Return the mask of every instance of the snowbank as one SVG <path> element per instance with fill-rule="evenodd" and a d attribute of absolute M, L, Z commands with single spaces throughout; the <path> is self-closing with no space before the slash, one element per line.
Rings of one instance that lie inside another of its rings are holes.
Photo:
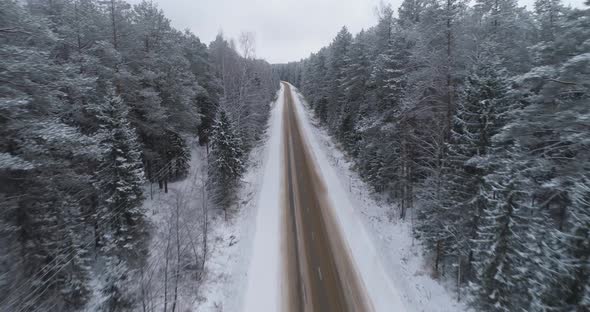
<path fill-rule="evenodd" d="M 238 195 L 239 201 L 237 214 L 230 214 L 229 220 L 225 220 L 221 215 L 212 221 L 210 238 L 211 252 L 206 264 L 206 277 L 201 288 L 200 301 L 196 306 L 197 311 L 211 312 L 226 311 L 239 311 L 244 290 L 247 280 L 247 269 L 252 247 L 252 239 L 254 232 L 254 224 L 256 220 L 256 206 L 263 175 L 263 160 L 267 146 L 258 146 L 251 152 L 248 169 L 243 178 Z"/>
<path fill-rule="evenodd" d="M 245 296 L 243 302 L 243 311 L 261 312 L 266 311 L 278 311 L 279 309 L 281 291 L 280 286 L 281 257 L 279 248 L 280 244 L 280 215 L 281 177 L 281 152 L 282 116 L 284 100 L 283 93 L 283 86 L 281 85 L 277 101 L 272 110 L 270 126 L 270 137 L 264 163 L 264 173 L 262 185 L 260 190 L 254 227 L 255 231 L 253 239 L 252 254 L 247 275 L 248 279 Z"/>

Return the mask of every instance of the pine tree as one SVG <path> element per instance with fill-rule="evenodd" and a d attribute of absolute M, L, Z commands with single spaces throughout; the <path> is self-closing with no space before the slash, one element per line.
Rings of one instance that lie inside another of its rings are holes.
<path fill-rule="evenodd" d="M 116 311 L 129 309 L 134 302 L 130 299 L 123 299 L 132 296 L 130 289 L 124 284 L 130 282 L 134 269 L 143 265 L 147 255 L 147 241 L 148 237 L 145 213 L 142 206 L 144 177 L 139 145 L 137 141 L 137 137 L 127 118 L 128 112 L 127 106 L 115 93 L 112 88 L 104 101 L 96 110 L 100 121 L 100 134 L 103 154 L 98 176 L 105 176 L 101 179 L 96 181 L 96 187 L 100 196 L 99 208 L 95 217 L 100 233 L 101 252 L 105 260 L 104 274 L 105 278 L 103 293 L 105 300 L 104 311 Z"/>
<path fill-rule="evenodd" d="M 355 157 L 358 152 L 358 148 L 357 144 L 360 139 L 357 129 L 357 123 L 363 116 L 360 110 L 366 99 L 367 86 L 370 75 L 370 69 L 371 63 L 369 57 L 370 49 L 367 40 L 367 36 L 364 32 L 360 32 L 355 38 L 351 45 L 347 55 L 346 66 L 344 69 L 344 77 L 341 83 L 341 88 L 343 88 L 345 93 L 344 97 L 343 106 L 340 115 L 340 122 L 336 134 L 346 151 L 350 152 Z"/>
<path fill-rule="evenodd" d="M 477 0 L 473 11 L 474 17 L 478 22 L 474 29 L 466 30 L 477 34 L 478 39 L 474 43 L 484 49 L 489 49 L 490 43 L 493 47 L 494 56 L 498 58 L 497 62 L 505 68 L 511 73 L 522 73 L 528 71 L 531 65 L 531 58 L 528 49 L 533 43 L 533 39 L 530 35 L 535 28 L 534 21 L 530 13 L 519 8 L 517 0 Z"/>
<path fill-rule="evenodd" d="M 67 264 L 60 277 L 56 279 L 60 287 L 60 291 L 64 299 L 64 307 L 82 308 L 90 298 L 91 294 L 90 284 L 89 282 L 92 275 L 90 268 L 91 260 L 91 253 L 86 243 L 90 235 L 85 228 L 86 225 L 82 216 L 79 205 L 69 205 L 67 204 L 75 201 L 68 197 L 63 206 L 61 206 L 60 230 L 57 231 L 61 237 L 57 241 L 61 242 L 60 250 L 66 250 L 69 252 L 66 256 L 60 255 Z"/>
<path fill-rule="evenodd" d="M 346 102 L 358 104 L 365 96 L 368 80 L 370 76 L 370 66 L 371 64 L 369 56 L 370 48 L 370 43 L 368 42 L 368 35 L 364 32 L 360 32 L 355 38 L 349 49 L 346 62 L 347 66 L 344 70 L 344 78 L 341 84 L 346 92 Z"/>
<path fill-rule="evenodd" d="M 171 178 L 178 179 L 186 177 L 190 168 L 191 153 L 189 148 L 185 141 L 185 139 L 179 135 L 171 132 L 169 135 L 170 144 L 170 148 L 168 154 L 172 163 L 170 165 L 170 174 Z"/>
<path fill-rule="evenodd" d="M 541 311 L 583 311 L 589 308 L 587 287 L 590 274 L 590 243 L 588 230 L 589 226 L 588 174 L 589 146 L 588 131 L 584 131 L 590 111 L 586 104 L 590 96 L 589 73 L 584 69 L 590 66 L 590 54 L 587 49 L 573 46 L 558 38 L 551 45 L 556 57 L 548 57 L 554 61 L 565 49 L 571 54 L 578 54 L 567 59 L 553 71 L 549 71 L 547 80 L 538 85 L 538 94 L 531 97 L 532 103 L 527 108 L 531 115 L 521 124 L 527 131 L 544 129 L 543 134 L 532 138 L 528 135 L 522 134 L 518 136 L 519 140 L 530 144 L 542 152 L 542 158 L 547 160 L 545 166 L 553 169 L 542 176 L 539 182 L 543 186 L 539 192 L 539 196 L 552 204 L 549 210 L 555 217 L 557 226 L 552 229 L 550 240 L 544 245 L 541 263 L 543 268 L 537 275 L 537 287 L 532 293 L 534 307 Z M 569 38 L 576 41 L 589 36 L 582 29 L 587 28 L 589 9 L 584 12 L 573 12 L 563 18 L 569 21 L 563 26 Z M 546 109 L 557 106 L 561 108 L 558 112 L 544 114 Z M 534 77 L 539 74 L 534 71 L 529 76 Z M 541 168 L 534 168 L 541 173 Z M 524 131 L 519 126 L 518 131 Z"/>
<path fill-rule="evenodd" d="M 304 76 L 301 89 L 306 95 L 306 97 L 317 116 L 318 108 L 318 103 L 321 101 L 327 101 L 328 86 L 327 78 L 327 61 L 326 59 L 327 49 L 325 48 L 316 53 L 311 55 L 309 60 L 305 63 Z"/>
<path fill-rule="evenodd" d="M 330 49 L 331 52 L 328 59 L 327 68 L 327 77 L 331 77 L 328 83 L 329 95 L 327 99 L 326 112 L 328 125 L 330 130 L 337 130 L 339 119 L 340 114 L 345 102 L 345 95 L 341 87 L 341 85 L 345 79 L 345 70 L 348 66 L 347 61 L 348 61 L 347 57 L 352 41 L 352 35 L 345 26 L 339 32 L 331 44 Z"/>
<path fill-rule="evenodd" d="M 528 165 L 509 157 L 505 157 L 498 160 L 494 168 L 494 172 L 486 177 L 486 206 L 483 211 L 482 219 L 478 226 L 477 237 L 474 241 L 474 262 L 476 282 L 471 285 L 477 299 L 475 306 L 486 311 L 509 311 L 528 310 L 531 298 L 528 291 L 534 283 L 534 261 L 536 254 L 535 248 L 536 240 L 543 239 L 536 234 L 542 225 L 538 211 L 528 204 L 530 194 L 525 191 L 530 183 L 529 178 L 523 175 L 521 170 Z"/>
<path fill-rule="evenodd" d="M 422 0 L 404 0 L 398 9 L 399 22 L 402 27 L 406 28 L 411 26 L 419 22 L 420 22 L 421 15 L 425 5 L 426 1 Z"/>
<path fill-rule="evenodd" d="M 229 206 L 234 200 L 235 190 L 238 185 L 239 179 L 243 173 L 244 169 L 242 143 L 236 131 L 228 117 L 224 111 L 219 111 L 211 136 L 212 140 L 211 152 L 208 157 L 209 165 L 208 169 L 209 175 L 208 183 L 212 194 L 212 198 L 226 213 Z"/>
<path fill-rule="evenodd" d="M 555 36 L 559 29 L 557 28 L 561 25 L 560 20 L 562 17 L 565 10 L 561 0 L 536 0 L 534 4 L 535 11 L 536 15 L 540 28 L 540 37 L 545 41 L 551 41 L 555 39 Z"/>
<path fill-rule="evenodd" d="M 475 238 L 476 232 L 486 200 L 483 193 L 484 177 L 488 172 L 489 152 L 492 145 L 492 138 L 503 125 L 502 117 L 506 112 L 507 79 L 498 68 L 498 62 L 494 62 L 489 56 L 483 55 L 470 73 L 463 88 L 463 92 L 458 100 L 457 111 L 455 115 L 450 141 L 447 145 L 448 153 L 447 159 L 448 164 L 444 169 L 442 186 L 445 190 L 445 199 L 440 203 L 446 211 L 447 217 L 453 220 L 454 235 L 453 248 L 457 253 L 459 259 L 463 258 L 470 266 L 470 240 Z M 458 263 L 458 268 L 468 272 L 461 267 L 463 263 Z M 466 273 L 462 272 L 462 276 L 469 277 Z"/>
<path fill-rule="evenodd" d="M 137 299 L 134 295 L 136 288 L 133 279 L 133 270 L 129 268 L 127 262 L 117 255 L 114 255 L 105 257 L 104 272 L 102 277 L 104 281 L 101 290 L 102 296 L 103 294 L 100 310 L 105 312 L 128 311 L 134 311 L 134 309 Z"/>
<path fill-rule="evenodd" d="M 580 176 L 579 180 L 574 181 L 572 192 L 572 203 L 567 220 L 566 230 L 553 230 L 549 240 L 544 245 L 544 254 L 539 264 L 542 269 L 537 275 L 537 287 L 532 289 L 531 294 L 533 298 L 532 307 L 539 311 L 584 311 L 590 308 L 587 286 L 590 282 L 590 180 L 587 174 Z"/>
<path fill-rule="evenodd" d="M 78 75 L 75 69 L 59 65 L 49 51 L 57 46 L 58 38 L 45 18 L 32 14 L 15 1 L 1 1 L 0 6 L 0 36 L 3 42 L 0 46 L 0 80 L 5 81 L 0 88 L 0 195 L 3 199 L 1 220 L 2 232 L 0 243 L 7 252 L 2 255 L 0 267 L 2 278 L 0 286 L 2 309 L 17 310 L 55 305 L 67 309 L 81 308 L 88 301 L 90 272 L 87 266 L 90 257 L 87 250 L 81 247 L 85 241 L 84 222 L 78 218 L 85 205 L 75 196 L 86 184 L 84 171 L 88 162 L 92 162 L 96 140 L 82 133 L 70 119 L 70 106 L 84 106 L 78 98 L 64 96 L 64 89 L 74 94 L 93 85 Z"/>
<path fill-rule="evenodd" d="M 135 133 L 127 119 L 128 109 L 125 103 L 111 89 L 110 93 L 99 108 L 98 115 L 101 125 L 100 135 L 103 152 L 101 165 L 98 171 L 106 173 L 106 177 L 96 182 L 97 187 L 101 196 L 101 206 L 97 218 L 101 221 L 108 221 L 104 228 L 103 237 L 104 241 L 103 248 L 106 253 L 119 249 L 128 259 L 132 259 L 135 253 L 142 254 L 144 239 L 145 214 L 142 209 L 144 176 L 139 145 Z"/>
<path fill-rule="evenodd" d="M 409 44 L 404 35 L 394 22 L 393 15 L 393 10 L 389 7 L 382 9 L 380 20 L 377 29 L 376 55 L 373 64 L 369 82 L 375 93 L 377 102 L 376 105 L 379 112 L 384 112 L 393 113 L 399 115 L 401 109 L 400 104 L 404 94 L 406 81 L 406 69 L 410 60 L 410 55 Z"/>
<path fill-rule="evenodd" d="M 457 233 L 453 223 L 455 215 L 450 213 L 445 207 L 449 204 L 446 198 L 447 194 L 445 189 L 440 186 L 444 183 L 442 170 L 435 167 L 433 171 L 421 184 L 422 191 L 418 194 L 420 205 L 416 215 L 417 223 L 415 230 L 416 235 L 433 255 L 433 273 L 434 277 L 439 277 L 444 272 L 445 258 L 456 253 L 457 255 L 455 234 Z"/>

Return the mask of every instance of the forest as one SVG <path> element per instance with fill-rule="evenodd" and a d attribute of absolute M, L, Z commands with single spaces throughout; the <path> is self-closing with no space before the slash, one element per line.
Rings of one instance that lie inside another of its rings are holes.
<path fill-rule="evenodd" d="M 245 166 L 246 156 L 263 136 L 270 103 L 279 87 L 279 81 L 270 64 L 254 57 L 252 38 L 247 32 L 236 41 L 219 36 L 207 46 L 191 31 L 179 31 L 151 0 L 132 5 L 120 0 L 0 0 L 0 239 L 0 311 L 147 311 L 143 276 L 151 250 L 149 246 L 154 227 L 143 204 L 153 183 L 166 193 L 169 183 L 184 178 L 190 168 L 191 144 L 195 140 L 207 150 L 208 159 L 206 191 L 217 208 L 229 206 Z M 179 265 L 175 277 L 190 276 L 203 268 Z M 176 297 L 163 307 L 164 311 L 176 311 Z"/>
<path fill-rule="evenodd" d="M 319 123 L 335 137 L 365 181 L 378 193 L 398 205 L 389 217 L 409 220 L 428 257 L 432 277 L 451 282 L 459 300 L 466 300 L 477 311 L 589 311 L 590 305 L 590 9 L 566 7 L 560 0 L 537 0 L 532 8 L 520 7 L 516 0 L 477 0 L 473 3 L 462 0 L 404 0 L 396 12 L 390 5 L 381 5 L 377 25 L 353 35 L 344 26 L 329 45 L 301 61 L 275 66 L 281 78 L 295 84 L 305 96 Z"/>

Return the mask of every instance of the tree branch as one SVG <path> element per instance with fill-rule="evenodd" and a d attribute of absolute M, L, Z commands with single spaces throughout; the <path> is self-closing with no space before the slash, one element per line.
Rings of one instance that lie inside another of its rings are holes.
<path fill-rule="evenodd" d="M 13 28 L 0 28 L 0 33 L 23 33 L 31 35 L 30 34 L 32 33 L 22 30 L 23 29 Z"/>
<path fill-rule="evenodd" d="M 555 79 L 547 79 L 550 81 L 563 84 L 572 85 L 577 85 L 577 83 L 573 82 L 562 81 Z"/>

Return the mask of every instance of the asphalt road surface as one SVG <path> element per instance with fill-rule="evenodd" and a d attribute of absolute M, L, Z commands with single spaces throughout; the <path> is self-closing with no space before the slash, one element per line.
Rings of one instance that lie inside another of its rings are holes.
<path fill-rule="evenodd" d="M 284 214 L 285 230 L 283 240 L 284 269 L 286 273 L 284 283 L 284 306 L 283 311 L 298 312 L 318 311 L 325 312 L 333 311 L 340 312 L 352 311 L 361 312 L 373 310 L 367 302 L 364 288 L 352 261 L 347 247 L 343 240 L 327 198 L 324 183 L 316 168 L 310 149 L 303 136 L 295 110 L 291 86 L 287 83 L 283 83 L 285 91 L 283 123 L 284 187 Z"/>

